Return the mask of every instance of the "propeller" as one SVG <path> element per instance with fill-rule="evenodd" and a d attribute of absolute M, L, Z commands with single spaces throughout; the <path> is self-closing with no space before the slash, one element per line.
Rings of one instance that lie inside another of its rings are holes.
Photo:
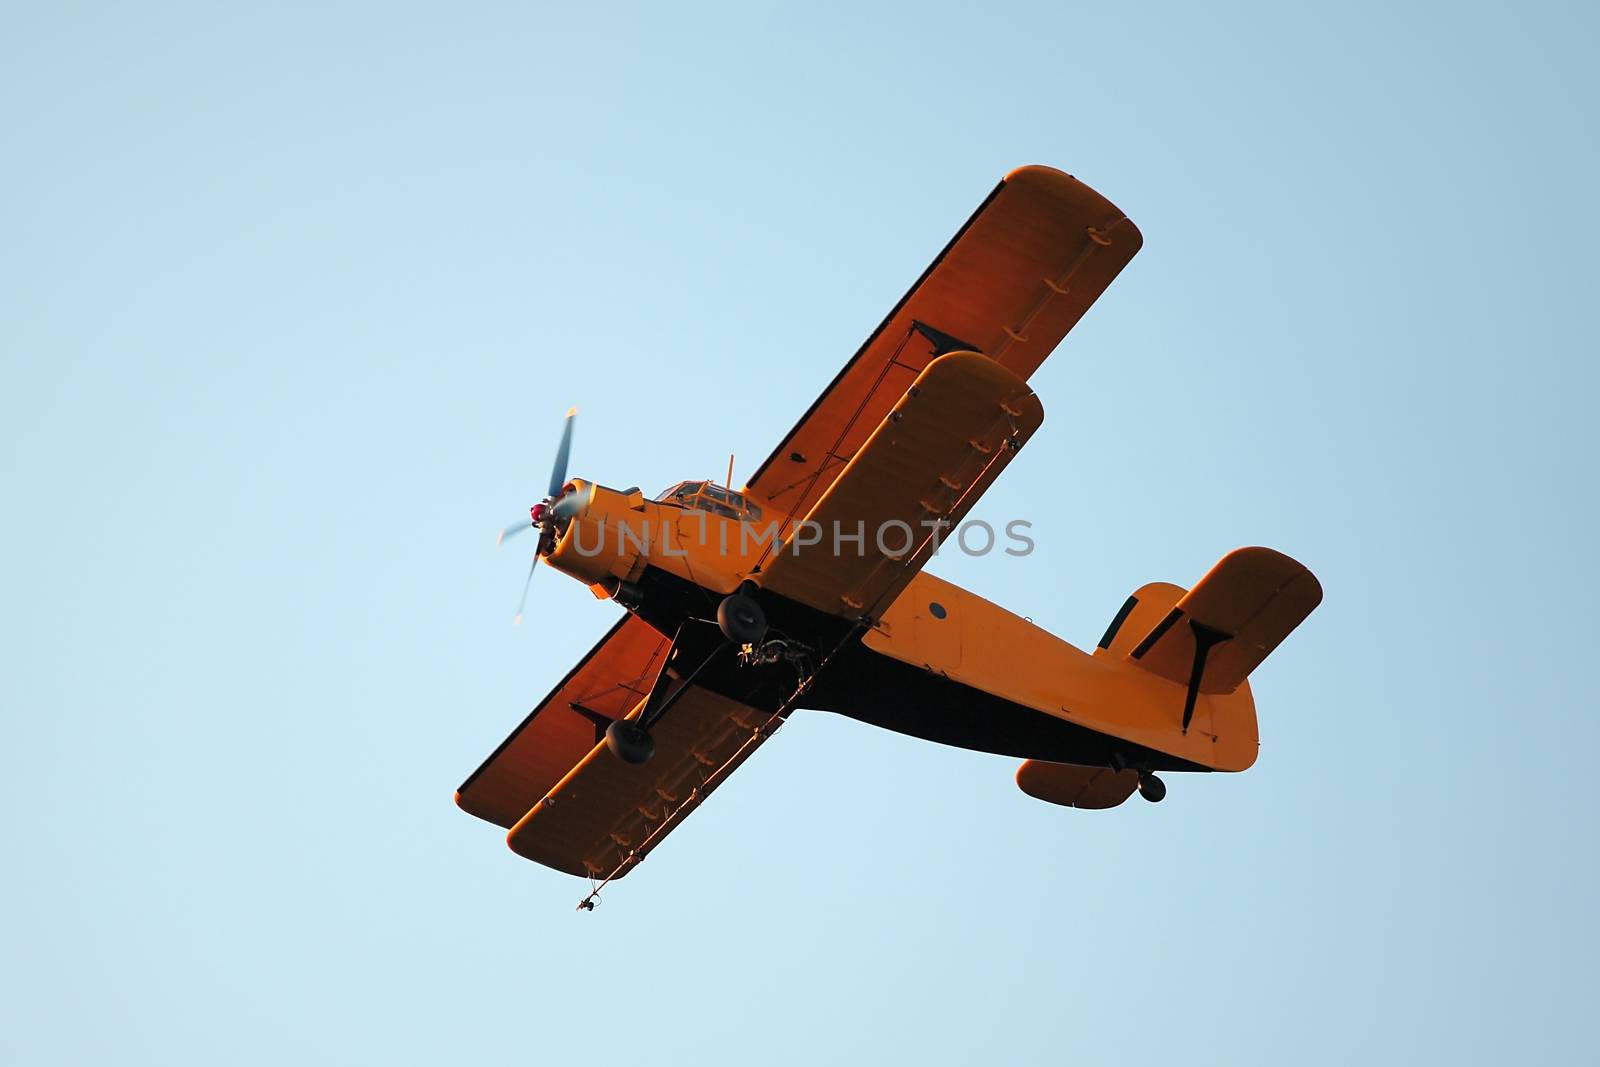
<path fill-rule="evenodd" d="M 522 622 L 531 581 L 537 566 L 538 556 L 536 552 L 530 560 L 530 566 L 521 595 L 517 612 L 514 618 L 513 624 L 519 626 Z"/>
<path fill-rule="evenodd" d="M 576 512 L 577 501 L 574 494 L 563 494 L 577 408 L 573 406 L 567 413 L 553 466 L 549 488 L 543 500 L 529 508 L 529 519 L 508 525 L 497 535 L 496 544 L 501 545 L 506 539 L 531 528 L 544 529 L 547 520 L 554 518 L 567 518 Z M 514 623 L 520 625 L 525 610 L 528 593 L 538 560 L 538 551 L 536 547 L 524 585 Z"/>

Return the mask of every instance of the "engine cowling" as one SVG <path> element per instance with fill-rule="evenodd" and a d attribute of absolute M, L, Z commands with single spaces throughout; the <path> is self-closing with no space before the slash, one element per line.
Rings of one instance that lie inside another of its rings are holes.
<path fill-rule="evenodd" d="M 645 565 L 650 539 L 649 504 L 638 490 L 625 493 L 575 478 L 564 486 L 559 510 L 565 513 L 558 521 L 554 540 L 545 557 L 552 566 L 592 586 L 636 579 Z"/>

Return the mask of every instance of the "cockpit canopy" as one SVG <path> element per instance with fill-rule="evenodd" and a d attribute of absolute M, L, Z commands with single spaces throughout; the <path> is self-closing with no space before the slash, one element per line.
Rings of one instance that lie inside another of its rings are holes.
<path fill-rule="evenodd" d="M 753 522 L 760 520 L 761 508 L 747 499 L 741 494 L 714 483 L 703 481 L 685 481 L 676 484 L 662 492 L 656 499 L 661 502 L 672 503 L 690 509 L 704 511 L 731 519 Z"/>

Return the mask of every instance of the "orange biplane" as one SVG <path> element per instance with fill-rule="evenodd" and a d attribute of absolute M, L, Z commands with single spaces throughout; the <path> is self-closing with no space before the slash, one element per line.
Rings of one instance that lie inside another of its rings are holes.
<path fill-rule="evenodd" d="M 1191 590 L 1156 581 L 1134 591 L 1087 653 L 972 593 L 921 571 L 929 556 L 1043 422 L 1043 407 L 1026 380 L 1142 246 L 1140 231 L 1114 205 L 1066 173 L 1026 166 L 1003 179 L 742 489 L 684 481 L 655 499 L 565 475 L 573 422 L 569 412 L 547 498 L 507 532 L 538 530 L 535 555 L 628 612 L 459 788 L 456 801 L 465 811 L 508 829 L 508 844 L 521 856 L 598 883 L 579 906 L 592 909 L 598 888 L 632 869 L 798 708 L 830 711 L 931 741 L 1021 758 L 1017 784 L 1033 797 L 1074 808 L 1112 808 L 1136 792 L 1155 802 L 1167 792 L 1157 771 L 1241 771 L 1256 761 L 1259 737 L 1248 675 L 1320 603 L 1321 587 L 1306 567 L 1269 548 L 1243 548 L 1227 554 Z"/>

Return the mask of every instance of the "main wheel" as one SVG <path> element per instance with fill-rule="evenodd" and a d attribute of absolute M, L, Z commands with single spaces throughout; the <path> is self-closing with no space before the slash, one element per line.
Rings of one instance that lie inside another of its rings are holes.
<path fill-rule="evenodd" d="M 718 607 L 717 616 L 718 625 L 727 639 L 738 644 L 759 644 L 765 634 L 767 626 L 763 610 L 754 598 L 744 593 L 734 593 L 725 598 Z"/>
<path fill-rule="evenodd" d="M 1143 799 L 1152 803 L 1160 802 L 1166 795 L 1167 790 L 1163 781 L 1154 774 L 1145 773 L 1140 775 L 1138 783 L 1138 790 Z"/>
<path fill-rule="evenodd" d="M 605 740 L 609 750 L 626 763 L 638 765 L 650 759 L 654 751 L 653 737 L 634 720 L 619 719 L 612 722 L 606 729 Z"/>

